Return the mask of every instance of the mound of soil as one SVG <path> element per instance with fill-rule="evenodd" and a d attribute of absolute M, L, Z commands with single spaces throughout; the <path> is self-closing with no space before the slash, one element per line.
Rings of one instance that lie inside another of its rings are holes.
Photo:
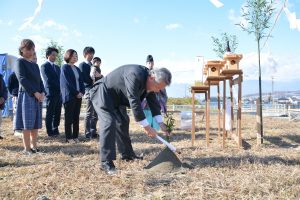
<path fill-rule="evenodd" d="M 193 168 L 192 166 L 186 163 L 182 163 L 176 155 L 176 154 L 166 147 L 162 152 L 160 152 L 158 156 L 147 166 L 144 168 L 152 172 L 157 172 L 162 173 L 173 172 L 181 168 L 189 168 L 189 169 Z"/>

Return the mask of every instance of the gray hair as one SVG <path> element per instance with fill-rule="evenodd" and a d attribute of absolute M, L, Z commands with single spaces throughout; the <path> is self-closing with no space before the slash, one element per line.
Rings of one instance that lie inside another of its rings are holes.
<path fill-rule="evenodd" d="M 155 68 L 150 71 L 151 75 L 155 77 L 155 81 L 158 83 L 164 82 L 168 87 L 171 83 L 172 75 L 170 71 L 166 68 Z"/>

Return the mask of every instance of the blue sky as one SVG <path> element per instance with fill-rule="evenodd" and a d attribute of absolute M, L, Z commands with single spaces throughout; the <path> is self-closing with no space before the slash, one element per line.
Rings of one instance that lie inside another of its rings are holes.
<path fill-rule="evenodd" d="M 63 46 L 65 50 L 73 47 L 79 54 L 79 61 L 83 60 L 82 51 L 85 46 L 93 46 L 96 51 L 95 55 L 101 57 L 103 63 L 102 68 L 104 75 L 118 66 L 131 63 L 144 64 L 146 56 L 151 53 L 154 57 L 156 67 L 166 67 L 170 69 L 173 75 L 173 82 L 192 84 L 196 78 L 201 80 L 202 62 L 196 62 L 196 56 L 203 56 L 204 60 L 218 59 L 212 49 L 212 43 L 211 36 L 218 36 L 222 32 L 236 35 L 239 42 L 237 53 L 242 53 L 244 57 L 241 62 L 241 67 L 244 71 L 245 80 L 257 80 L 257 65 L 256 44 L 253 36 L 244 32 L 235 24 L 242 20 L 240 16 L 241 7 L 245 4 L 245 0 L 191 0 L 187 1 L 181 0 L 154 0 L 150 1 L 142 0 L 87 0 L 83 1 L 59 0 L 0 0 L 1 11 L 0 16 L 1 35 L 0 40 L 0 53 L 8 53 L 17 56 L 19 43 L 24 38 L 30 38 L 35 42 L 39 65 L 44 62 L 41 57 L 41 49 L 46 47 L 51 39 Z M 264 80 L 269 80 L 273 75 L 277 81 L 299 81 L 300 57 L 300 0 L 289 0 L 286 5 L 278 20 L 268 41 L 262 51 L 262 71 Z M 284 4 L 285 0 L 277 0 L 275 16 Z"/>

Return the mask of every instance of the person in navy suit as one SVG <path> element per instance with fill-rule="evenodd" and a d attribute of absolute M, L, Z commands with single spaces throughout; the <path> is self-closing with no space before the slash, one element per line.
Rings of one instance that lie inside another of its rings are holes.
<path fill-rule="evenodd" d="M 53 47 L 48 47 L 46 50 L 46 56 L 47 60 L 41 67 L 41 72 L 44 83 L 44 85 L 46 93 L 46 116 L 45 121 L 47 133 L 49 137 L 51 137 L 59 135 L 59 131 L 58 128 L 60 123 L 61 109 L 62 105 L 60 87 L 60 69 L 55 63 L 56 58 L 59 50 Z"/>
<path fill-rule="evenodd" d="M 88 138 L 97 138 L 97 131 L 96 126 L 98 119 L 92 103 L 90 99 L 89 90 L 92 88 L 93 84 L 93 80 L 90 75 L 92 64 L 91 62 L 94 56 L 95 52 L 94 48 L 92 47 L 85 47 L 83 51 L 83 56 L 84 54 L 85 61 L 79 64 L 79 68 L 82 72 L 85 89 L 85 94 L 84 98 L 86 99 L 86 106 L 85 127 L 85 137 Z"/>
<path fill-rule="evenodd" d="M 81 72 L 79 68 L 74 65 L 78 60 L 78 55 L 76 51 L 72 49 L 70 49 L 65 52 L 64 59 L 67 64 L 64 64 L 61 68 L 60 81 L 60 85 L 62 97 L 62 101 L 64 106 L 65 112 L 65 125 L 66 143 L 79 143 L 78 137 L 79 133 L 79 118 L 82 99 L 83 95 L 84 95 L 85 91 L 83 80 Z"/>
<path fill-rule="evenodd" d="M 1 129 L 2 115 L 2 110 L 4 109 L 5 105 L 5 101 L 6 101 L 8 96 L 7 89 L 5 82 L 4 82 L 2 74 L 0 74 L 0 139 L 2 139 L 1 133 Z"/>

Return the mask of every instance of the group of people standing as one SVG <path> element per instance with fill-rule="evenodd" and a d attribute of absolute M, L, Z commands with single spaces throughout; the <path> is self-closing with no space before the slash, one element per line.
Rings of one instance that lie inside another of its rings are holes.
<path fill-rule="evenodd" d="M 35 46 L 32 40 L 28 39 L 23 39 L 19 48 L 19 53 L 21 57 L 17 61 L 14 71 L 10 76 L 8 82 L 8 89 L 12 96 L 14 111 L 14 128 L 15 132 L 22 131 L 23 135 L 24 154 L 32 154 L 40 151 L 37 147 L 37 137 L 38 129 L 42 128 L 42 104 L 45 98 L 46 104 L 46 113 L 45 120 L 46 130 L 49 137 L 55 137 L 59 135 L 59 128 L 61 116 L 61 111 L 62 105 L 64 106 L 65 130 L 66 142 L 71 143 L 75 143 L 79 142 L 78 138 L 79 132 L 79 118 L 82 100 L 85 94 L 96 80 L 103 77 L 100 70 L 101 60 L 99 57 L 94 57 L 95 50 L 91 47 L 85 47 L 83 53 L 86 61 L 80 64 L 80 69 L 74 65 L 78 60 L 78 56 L 76 51 L 72 49 L 67 50 L 64 55 L 65 64 L 60 67 L 55 64 L 58 53 L 58 49 L 52 47 L 48 47 L 45 52 L 47 60 L 40 68 L 36 63 L 36 59 Z M 97 116 L 92 106 L 87 106 L 87 110 L 85 120 L 85 136 L 88 138 L 97 138 L 96 131 Z M 6 94 L 0 96 L 0 106 L 5 105 L 1 103 L 3 97 L 4 102 L 7 98 L 7 92 L 4 80 L 0 90 L 6 92 Z M 88 95 L 85 97 L 88 99 Z"/>
<path fill-rule="evenodd" d="M 23 39 L 19 48 L 20 57 L 15 68 L 15 80 L 10 78 L 11 85 L 18 86 L 18 89 L 9 88 L 15 102 L 14 130 L 21 130 L 23 134 L 24 154 L 31 154 L 41 151 L 37 148 L 37 134 L 42 125 L 42 103 L 46 97 L 46 112 L 45 123 L 48 136 L 54 137 L 60 134 L 58 128 L 60 124 L 61 107 L 64 106 L 64 116 L 66 143 L 77 143 L 79 132 L 79 120 L 82 98 L 86 98 L 85 137 L 90 138 L 97 138 L 100 134 L 100 153 L 101 167 L 107 174 L 116 174 L 116 169 L 113 162 L 116 158 L 116 143 L 122 160 L 130 161 L 143 158 L 134 154 L 129 133 L 129 118 L 126 107 L 130 107 L 135 120 L 142 126 L 149 137 L 155 137 L 159 129 L 168 134 L 166 126 L 163 122 L 161 111 L 166 113 L 166 105 L 167 97 L 165 87 L 170 85 L 172 76 L 169 70 L 165 68 L 153 68 L 154 60 L 151 55 L 147 56 L 146 66 L 138 65 L 124 65 L 115 69 L 105 77 L 101 74 L 101 61 L 100 57 L 94 57 L 95 51 L 93 47 L 85 47 L 83 53 L 85 60 L 78 67 L 74 65 L 78 60 L 78 53 L 72 49 L 68 49 L 64 55 L 65 64 L 60 67 L 54 63 L 59 52 L 55 47 L 48 47 L 46 51 L 47 61 L 40 67 L 36 64 L 35 45 L 31 39 Z M 0 89 L 0 107 L 7 98 Z M 96 128 L 98 119 L 100 123 L 99 133 Z"/>

